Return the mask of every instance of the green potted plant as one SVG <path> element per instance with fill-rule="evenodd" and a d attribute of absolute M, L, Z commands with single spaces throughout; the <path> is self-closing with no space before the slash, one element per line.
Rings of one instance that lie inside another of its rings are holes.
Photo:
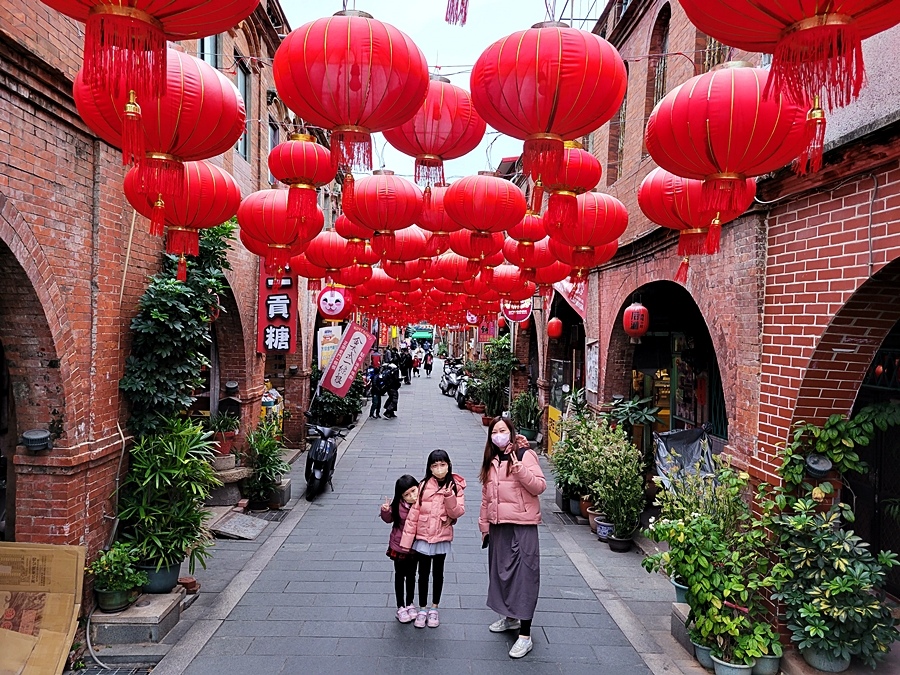
<path fill-rule="evenodd" d="M 519 432 L 526 438 L 531 441 L 535 440 L 540 429 L 542 410 L 540 406 L 536 395 L 532 391 L 528 390 L 518 394 L 513 400 L 510 407 L 510 414 L 515 425 Z"/>
<path fill-rule="evenodd" d="M 206 428 L 214 434 L 214 438 L 217 443 L 217 453 L 220 455 L 229 455 L 232 451 L 235 436 L 240 427 L 240 419 L 233 415 L 225 413 L 219 413 L 210 416 L 206 422 Z"/>
<path fill-rule="evenodd" d="M 313 364 L 310 380 L 310 395 L 313 397 L 310 410 L 315 420 L 320 424 L 328 426 L 348 426 L 361 411 L 364 403 L 364 382 L 362 372 L 357 373 L 345 397 L 339 397 L 324 388 L 318 388 L 318 383 L 323 371 Z"/>
<path fill-rule="evenodd" d="M 102 552 L 98 558 L 86 567 L 86 571 L 94 577 L 94 589 L 97 595 L 99 609 L 104 612 L 115 612 L 127 608 L 136 597 L 135 589 L 147 583 L 147 574 L 137 568 L 139 555 L 132 546 L 123 542 L 116 542 L 109 550 Z"/>
<path fill-rule="evenodd" d="M 212 434 L 189 419 L 175 418 L 166 421 L 161 432 L 142 436 L 131 450 L 130 469 L 123 484 L 120 517 L 123 528 L 123 539 L 137 551 L 142 567 L 151 579 L 143 590 L 153 593 L 169 592 L 176 584 L 181 563 L 187 558 L 191 574 L 198 562 L 204 567 L 213 542 L 206 526 L 210 513 L 203 506 L 212 488 L 222 484 L 215 476 L 211 463 L 213 448 Z"/>
<path fill-rule="evenodd" d="M 509 385 L 511 374 L 516 367 L 517 361 L 511 350 L 510 338 L 508 334 L 501 337 L 492 339 L 484 345 L 484 360 L 478 362 L 475 367 L 476 373 L 482 381 L 481 390 L 483 401 L 486 407 L 485 416 L 490 419 L 499 416 L 505 409 L 507 401 L 506 389 Z"/>
<path fill-rule="evenodd" d="M 290 472 L 290 465 L 282 459 L 283 446 L 277 437 L 277 427 L 272 423 L 261 422 L 258 427 L 247 434 L 248 459 L 253 472 L 246 482 L 245 495 L 252 503 L 268 505 L 272 500 L 273 493 L 282 481 L 284 475 Z"/>
<path fill-rule="evenodd" d="M 485 414 L 486 407 L 482 400 L 483 396 L 482 392 L 483 388 L 482 382 L 476 378 L 472 378 L 469 382 L 467 392 L 468 406 L 471 411 L 477 414 Z"/>
<path fill-rule="evenodd" d="M 645 504 L 642 460 L 639 451 L 627 438 L 622 428 L 609 429 L 604 454 L 604 465 L 602 473 L 591 487 L 592 494 L 596 495 L 613 526 L 613 531 L 609 539 L 610 550 L 621 551 L 630 550 L 634 534 L 640 525 L 640 520 Z M 601 420 L 601 425 L 608 426 L 605 420 Z"/>

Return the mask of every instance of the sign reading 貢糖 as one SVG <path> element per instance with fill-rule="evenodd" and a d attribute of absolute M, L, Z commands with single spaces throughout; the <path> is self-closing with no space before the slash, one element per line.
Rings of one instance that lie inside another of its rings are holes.
<path fill-rule="evenodd" d="M 348 326 L 334 356 L 320 381 L 320 385 L 340 397 L 345 397 L 362 363 L 375 340 L 373 335 L 352 321 Z"/>
<path fill-rule="evenodd" d="M 296 279 L 290 276 L 284 276 L 278 286 L 273 276 L 266 275 L 261 261 L 259 276 L 258 333 L 257 352 L 262 353 L 292 353 L 296 352 L 299 302 Z"/>
<path fill-rule="evenodd" d="M 511 322 L 518 323 L 526 320 L 532 315 L 532 297 L 521 301 L 507 300 L 501 300 L 500 306 L 501 312 L 506 319 Z"/>

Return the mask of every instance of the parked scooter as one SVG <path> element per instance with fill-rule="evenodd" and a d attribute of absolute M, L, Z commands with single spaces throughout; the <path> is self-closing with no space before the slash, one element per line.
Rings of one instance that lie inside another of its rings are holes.
<path fill-rule="evenodd" d="M 312 501 L 322 491 L 327 483 L 334 490 L 332 479 L 336 463 L 337 449 L 337 439 L 345 437 L 347 432 L 352 429 L 353 425 L 345 429 L 307 423 L 309 438 L 312 438 L 307 458 L 305 470 L 305 479 L 307 483 L 306 494 L 307 501 Z M 312 416 L 307 410 L 307 418 Z"/>
<path fill-rule="evenodd" d="M 458 409 L 465 409 L 470 386 L 474 383 L 479 383 L 480 381 L 472 375 L 464 372 L 459 381 L 457 389 L 456 398 Z"/>
<path fill-rule="evenodd" d="M 449 359 L 445 362 L 442 376 L 438 386 L 444 395 L 451 397 L 455 397 L 458 387 L 463 368 L 461 360 L 451 360 Z"/>

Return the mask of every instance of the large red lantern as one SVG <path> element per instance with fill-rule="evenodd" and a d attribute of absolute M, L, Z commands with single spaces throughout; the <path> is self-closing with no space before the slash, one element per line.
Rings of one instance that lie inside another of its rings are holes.
<path fill-rule="evenodd" d="M 417 221 L 422 212 L 423 204 L 422 191 L 413 183 L 396 175 L 391 170 L 375 170 L 371 176 L 366 176 L 355 182 L 353 203 L 345 208 L 344 213 L 350 220 L 374 233 L 388 233 L 407 228 Z"/>
<path fill-rule="evenodd" d="M 309 244 L 306 250 L 305 255 L 313 264 L 324 268 L 330 273 L 335 273 L 346 267 L 354 264 L 353 252 L 348 250 L 348 242 L 336 232 L 327 230 L 319 233 Z"/>
<path fill-rule="evenodd" d="M 348 241 L 348 249 L 358 254 L 366 245 L 368 240 L 372 235 L 371 231 L 350 221 L 343 213 L 338 215 L 334 222 L 334 230 Z"/>
<path fill-rule="evenodd" d="M 617 251 L 619 243 L 615 240 L 607 244 L 595 247 L 589 246 L 575 248 L 550 239 L 549 248 L 556 258 L 566 264 L 571 266 L 573 275 L 578 278 L 583 277 L 587 271 L 612 259 Z"/>
<path fill-rule="evenodd" d="M 447 252 L 436 258 L 435 263 L 441 277 L 454 281 L 465 281 L 474 278 L 479 271 L 479 265 L 466 259 L 452 252 Z"/>
<path fill-rule="evenodd" d="M 625 95 L 627 75 L 624 64 L 616 49 L 598 35 L 569 27 L 564 23 L 546 22 L 515 33 L 494 43 L 479 56 L 471 74 L 472 99 L 476 109 L 489 125 L 500 132 L 524 141 L 523 166 L 526 173 L 537 181 L 546 170 L 558 168 L 563 160 L 563 141 L 579 138 L 600 127 L 617 112 Z"/>
<path fill-rule="evenodd" d="M 639 338 L 647 333 L 650 321 L 649 312 L 646 307 L 638 302 L 634 302 L 623 312 L 623 330 L 632 338 Z"/>
<path fill-rule="evenodd" d="M 292 31 L 284 40 L 276 52 L 273 65 L 273 75 L 279 95 L 286 105 L 308 123 L 331 131 L 332 162 L 334 167 L 372 169 L 370 132 L 386 130 L 403 124 L 417 112 L 427 94 L 429 79 L 426 61 L 420 50 L 407 35 L 390 25 L 376 20 L 364 11 L 347 10 L 307 23 Z"/>
<path fill-rule="evenodd" d="M 408 281 L 420 277 L 425 268 L 426 262 L 423 260 L 399 261 L 394 261 L 388 260 L 382 264 L 383 270 L 392 278 L 403 281 Z"/>
<path fill-rule="evenodd" d="M 553 317 L 548 321 L 547 330 L 548 337 L 552 339 L 557 339 L 562 336 L 563 330 L 563 323 L 559 318 Z"/>
<path fill-rule="evenodd" d="M 335 282 L 347 287 L 356 287 L 365 283 L 371 279 L 373 272 L 373 267 L 366 265 L 354 264 L 342 268 L 338 271 L 332 272 L 332 276 Z"/>
<path fill-rule="evenodd" d="M 624 205 L 616 198 L 604 193 L 587 192 L 576 197 L 577 218 L 574 224 L 567 225 L 563 222 L 550 220 L 545 217 L 545 225 L 548 234 L 552 240 L 577 248 L 601 246 L 618 239 L 627 229 L 628 221 L 628 214 Z"/>
<path fill-rule="evenodd" d="M 516 242 L 515 240 L 507 238 L 504 244 L 503 253 L 505 257 L 510 263 L 519 267 L 524 271 L 530 271 L 551 265 L 558 259 L 549 249 L 549 238 L 545 237 L 542 241 L 534 243 Z"/>
<path fill-rule="evenodd" d="M 461 229 L 461 225 L 452 219 L 447 213 L 444 207 L 444 199 L 448 186 L 442 185 L 432 187 L 430 201 L 423 210 L 417 223 L 424 229 L 438 235 L 446 235 L 457 230 Z"/>
<path fill-rule="evenodd" d="M 468 176 L 452 184 L 443 195 L 443 206 L 448 216 L 464 228 L 478 232 L 501 232 L 521 222 L 526 212 L 526 202 L 523 192 L 511 182 L 498 177 L 491 172 L 480 172 L 475 176 Z"/>
<path fill-rule="evenodd" d="M 564 228 L 576 227 L 578 219 L 577 196 L 596 187 L 603 175 L 599 160 L 584 149 L 578 141 L 566 141 L 563 161 L 559 169 L 550 169 L 543 175 L 543 190 L 549 190 L 548 209 L 543 217 L 545 222 Z M 535 196 L 539 198 L 541 192 L 536 189 Z M 539 209 L 540 202 L 534 206 Z"/>
<path fill-rule="evenodd" d="M 730 46 L 749 51 L 774 54 L 771 66 L 772 80 L 768 85 L 767 94 L 782 88 L 803 106 L 824 92 L 830 107 L 842 107 L 857 97 L 865 79 L 861 41 L 900 23 L 900 4 L 881 0 L 798 0 L 791 2 L 776 0 L 732 0 L 713 2 L 706 0 L 683 0 L 681 4 L 691 21 L 698 29 Z"/>
<path fill-rule="evenodd" d="M 199 230 L 217 226 L 227 221 L 236 214 L 241 202 L 241 191 L 236 181 L 227 171 L 205 161 L 185 163 L 185 188 L 181 196 L 167 200 L 162 210 L 164 220 L 168 225 L 167 242 L 167 253 L 179 256 L 177 279 L 186 281 L 186 266 L 185 255 L 199 256 Z M 160 209 L 156 206 L 157 200 L 139 192 L 136 168 L 132 168 L 126 175 L 124 182 L 124 193 L 136 211 L 159 225 L 158 231 L 151 230 L 152 234 L 162 234 L 162 224 L 158 220 Z"/>
<path fill-rule="evenodd" d="M 427 235 L 425 231 L 413 225 L 390 235 L 373 238 L 373 248 L 380 249 L 381 256 L 383 261 L 396 261 L 400 262 L 416 260 L 425 256 L 427 247 Z M 376 240 L 381 243 L 375 247 Z"/>
<path fill-rule="evenodd" d="M 527 211 L 525 215 L 521 221 L 506 231 L 507 236 L 519 242 L 536 242 L 542 240 L 546 235 L 546 230 L 541 216 L 531 211 Z"/>
<path fill-rule="evenodd" d="M 452 251 L 470 260 L 480 261 L 498 252 L 502 249 L 504 238 L 501 232 L 489 233 L 473 232 L 469 230 L 460 230 L 449 235 L 449 244 Z"/>
<path fill-rule="evenodd" d="M 400 126 L 384 131 L 384 137 L 390 144 L 401 152 L 415 158 L 415 179 L 417 183 L 430 186 L 444 183 L 443 161 L 463 156 L 477 147 L 485 133 L 486 125 L 475 110 L 468 92 L 450 83 L 446 78 L 432 75 L 424 102 L 412 118 Z M 426 188 L 426 196 L 431 191 Z"/>
<path fill-rule="evenodd" d="M 335 178 L 335 171 L 331 164 L 329 151 L 317 143 L 314 136 L 306 134 L 292 134 L 289 140 L 274 147 L 270 152 L 268 158 L 269 170 L 276 179 L 289 186 L 288 218 L 297 218 L 311 215 L 317 207 L 317 188 L 329 183 Z"/>
<path fill-rule="evenodd" d="M 707 211 L 732 211 L 747 201 L 748 187 L 747 178 L 764 174 L 788 164 L 802 152 L 807 142 L 806 109 L 778 93 L 768 99 L 763 96 L 769 77 L 768 71 L 756 68 L 727 67 L 692 78 L 669 93 L 657 104 L 646 125 L 646 144 L 649 153 L 660 167 L 677 175 L 704 181 L 701 209 Z"/>

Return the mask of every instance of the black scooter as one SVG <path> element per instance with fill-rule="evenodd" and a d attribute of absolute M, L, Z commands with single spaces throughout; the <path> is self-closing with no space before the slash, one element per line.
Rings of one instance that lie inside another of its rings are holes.
<path fill-rule="evenodd" d="M 334 490 L 332 479 L 336 463 L 337 447 L 337 439 L 345 437 L 352 425 L 346 429 L 307 423 L 308 431 L 308 437 L 311 441 L 305 468 L 305 479 L 307 483 L 306 496 L 307 501 L 311 501 L 324 490 L 326 483 Z M 312 416 L 307 410 L 307 418 Z"/>

